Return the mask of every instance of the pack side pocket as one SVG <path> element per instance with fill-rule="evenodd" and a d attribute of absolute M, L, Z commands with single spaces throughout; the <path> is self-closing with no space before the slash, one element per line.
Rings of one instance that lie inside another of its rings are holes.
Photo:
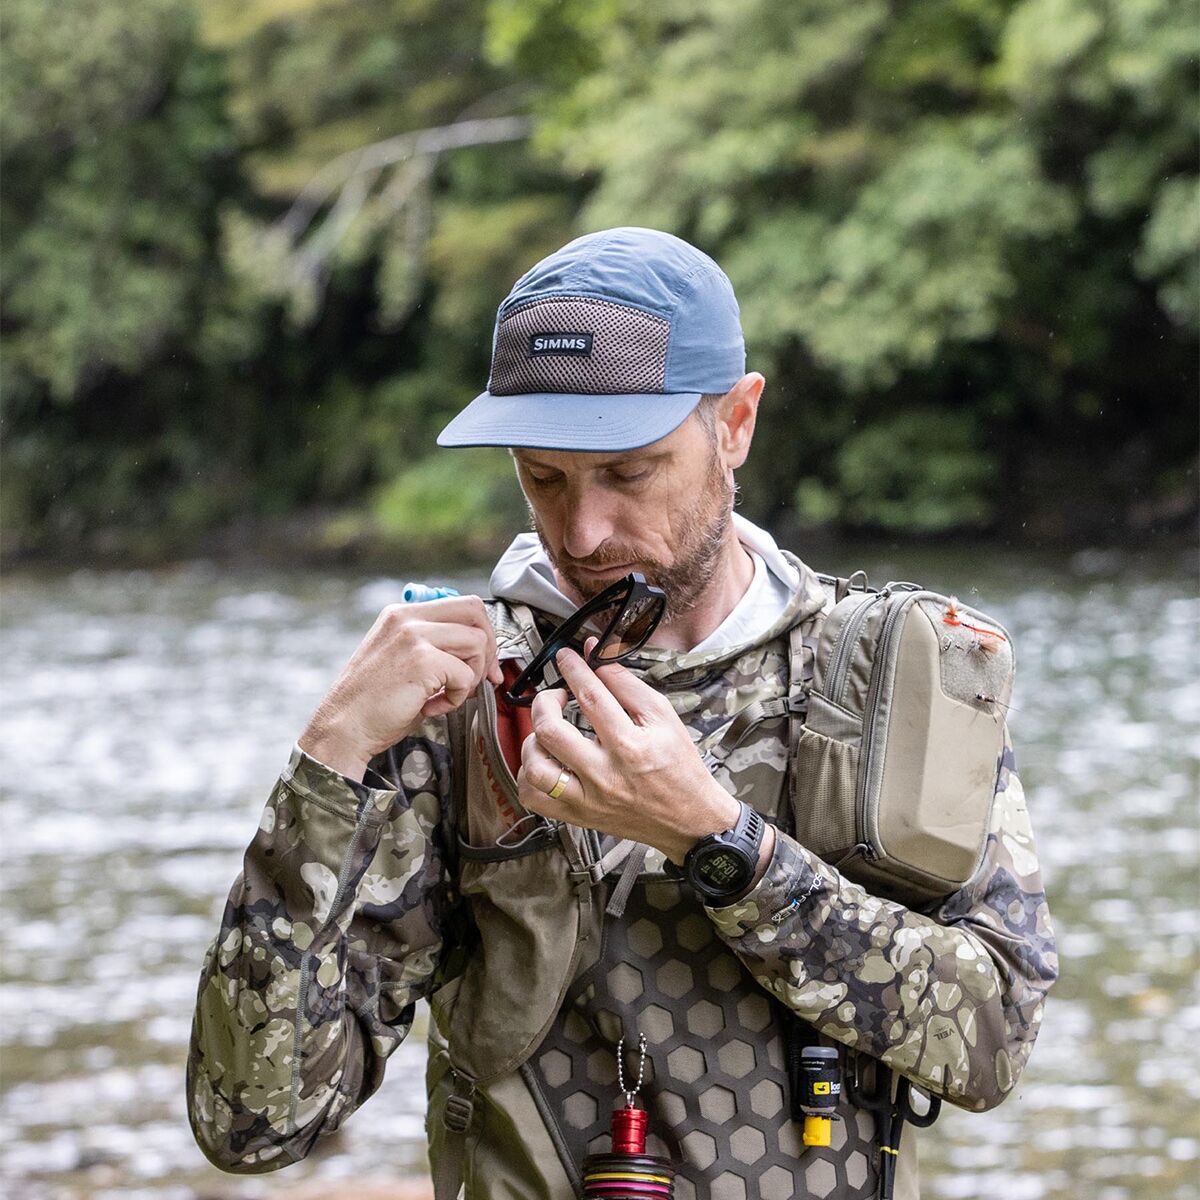
<path fill-rule="evenodd" d="M 861 840 L 857 827 L 856 802 L 860 753 L 859 748 L 825 736 L 805 726 L 801 728 L 793 758 L 792 803 L 797 839 L 804 846 L 827 860 L 837 860 Z"/>

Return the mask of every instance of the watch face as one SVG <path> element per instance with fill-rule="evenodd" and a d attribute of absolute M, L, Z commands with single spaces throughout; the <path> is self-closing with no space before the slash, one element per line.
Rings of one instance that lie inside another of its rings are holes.
<path fill-rule="evenodd" d="M 750 875 L 749 865 L 744 855 L 733 849 L 723 846 L 715 846 L 698 855 L 693 868 L 694 873 L 706 887 L 719 892 L 730 892 L 744 886 Z"/>

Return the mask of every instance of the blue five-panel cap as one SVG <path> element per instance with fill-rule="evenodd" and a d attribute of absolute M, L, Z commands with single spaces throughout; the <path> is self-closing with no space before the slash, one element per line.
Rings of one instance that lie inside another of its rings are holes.
<path fill-rule="evenodd" d="M 671 432 L 694 410 L 702 395 L 727 392 L 744 374 L 745 352 L 737 302 L 728 277 L 710 257 L 674 235 L 644 228 L 621 227 L 579 237 L 535 265 L 516 284 L 497 312 L 489 386 L 448 424 L 437 439 L 441 446 L 490 445 L 580 451 L 623 451 L 649 444 Z"/>

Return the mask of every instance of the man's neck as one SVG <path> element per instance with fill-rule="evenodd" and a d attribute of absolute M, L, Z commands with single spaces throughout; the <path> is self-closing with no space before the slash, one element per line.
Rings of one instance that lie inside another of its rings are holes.
<path fill-rule="evenodd" d="M 648 643 L 655 647 L 686 651 L 701 643 L 721 625 L 745 595 L 753 580 L 755 568 L 752 557 L 739 540 L 730 521 L 720 556 L 710 582 L 693 607 L 681 614 L 662 621 Z"/>

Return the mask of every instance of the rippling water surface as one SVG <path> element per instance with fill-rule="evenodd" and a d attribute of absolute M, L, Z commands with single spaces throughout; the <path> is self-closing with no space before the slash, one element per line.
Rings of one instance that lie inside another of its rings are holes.
<path fill-rule="evenodd" d="M 183 1109 L 183 1064 L 199 965 L 267 793 L 304 722 L 382 605 L 396 599 L 401 581 L 314 574 L 228 574 L 204 563 L 161 572 L 10 575 L 2 588 L 3 877 L 0 1179 L 5 1196 L 27 1198 L 320 1196 L 342 1178 L 401 1178 L 423 1170 L 423 1048 L 418 1031 L 394 1056 L 382 1091 L 320 1155 L 279 1175 L 244 1179 L 220 1175 L 194 1149 Z M 1197 731 L 1200 726 L 1200 605 L 1189 560 L 1086 553 L 1050 564 L 1012 557 L 906 554 L 858 554 L 853 564 L 817 561 L 822 568 L 871 565 L 873 578 L 919 578 L 977 602 L 1014 631 L 1020 664 L 1011 722 L 1049 889 L 1064 965 L 1031 1063 L 1015 1096 L 993 1114 L 950 1111 L 922 1139 L 924 1195 L 939 1200 L 1061 1200 L 1199 1196 L 1200 1004 L 1197 999 Z"/>

